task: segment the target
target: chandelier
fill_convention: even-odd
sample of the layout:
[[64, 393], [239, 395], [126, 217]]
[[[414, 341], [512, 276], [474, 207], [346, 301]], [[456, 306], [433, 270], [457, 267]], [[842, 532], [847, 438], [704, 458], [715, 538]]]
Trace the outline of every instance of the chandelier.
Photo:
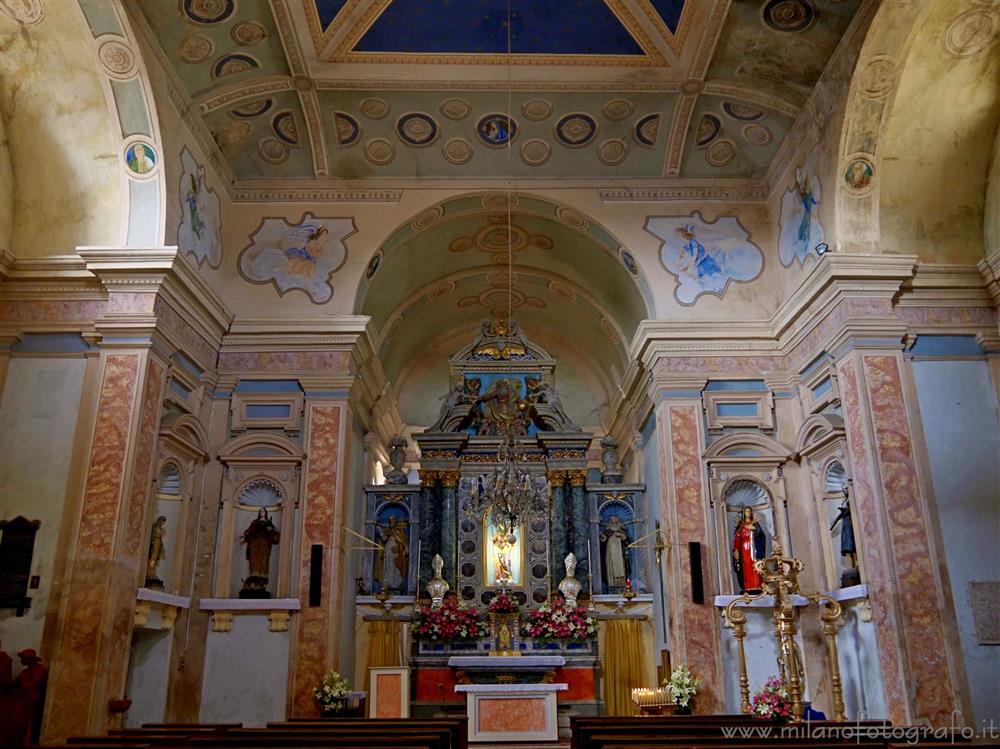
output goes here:
[[544, 476], [533, 475], [524, 464], [523, 452], [512, 433], [505, 433], [498, 452], [499, 463], [488, 475], [477, 478], [468, 499], [467, 511], [480, 519], [490, 516], [497, 531], [508, 536], [516, 532], [520, 519], [531, 516], [546, 516], [550, 508], [548, 486]]

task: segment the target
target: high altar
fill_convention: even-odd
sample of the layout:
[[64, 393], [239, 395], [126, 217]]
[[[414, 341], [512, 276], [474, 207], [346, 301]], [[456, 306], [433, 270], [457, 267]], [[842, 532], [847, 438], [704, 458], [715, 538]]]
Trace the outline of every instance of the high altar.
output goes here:
[[[589, 454], [594, 435], [583, 431], [564, 414], [556, 384], [556, 362], [543, 350], [523, 336], [515, 324], [486, 322], [475, 339], [449, 359], [451, 384], [435, 424], [413, 438], [419, 451], [419, 472], [406, 474], [401, 467], [408, 458], [406, 441], [396, 440], [385, 484], [367, 487], [363, 575], [357, 582], [358, 617], [368, 624], [387, 619], [409, 621], [413, 606], [425, 603], [435, 555], [442, 557], [441, 572], [451, 601], [484, 612], [499, 593], [506, 590], [525, 616], [554, 597], [567, 574], [565, 559], [574, 555], [581, 606], [588, 606], [594, 618], [624, 617], [641, 619], [651, 644], [652, 630], [644, 610], [651, 600], [647, 583], [653, 574], [642, 484], [623, 484], [614, 443], [605, 439], [601, 453]], [[410, 641], [403, 626], [401, 646], [412, 669], [412, 714], [428, 714], [468, 700], [472, 734], [482, 721], [484, 738], [498, 738], [491, 699], [502, 699], [503, 709], [525, 709], [540, 729], [527, 738], [554, 737], [556, 700], [562, 709], [594, 715], [602, 698], [598, 667], [603, 634], [587, 642], [541, 643], [513, 632], [513, 656], [495, 658], [497, 643], [486, 636], [475, 642], [446, 645]], [[492, 471], [501, 463], [507, 436], [513, 436], [517, 458], [532, 480], [547, 486], [550, 507], [517, 518], [512, 528], [495, 513], [477, 507]], [[588, 473], [587, 463], [599, 457], [605, 469]]]

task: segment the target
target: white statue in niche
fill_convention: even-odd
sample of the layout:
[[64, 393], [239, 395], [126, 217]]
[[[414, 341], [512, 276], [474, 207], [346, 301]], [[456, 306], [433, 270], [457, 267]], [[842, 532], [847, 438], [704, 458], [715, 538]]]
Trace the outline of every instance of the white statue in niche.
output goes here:
[[577, 559], [571, 551], [565, 559], [566, 576], [560, 583], [558, 588], [565, 598], [567, 607], [572, 608], [577, 608], [577, 599], [582, 588], [582, 584], [575, 577], [575, 572], [577, 564]]

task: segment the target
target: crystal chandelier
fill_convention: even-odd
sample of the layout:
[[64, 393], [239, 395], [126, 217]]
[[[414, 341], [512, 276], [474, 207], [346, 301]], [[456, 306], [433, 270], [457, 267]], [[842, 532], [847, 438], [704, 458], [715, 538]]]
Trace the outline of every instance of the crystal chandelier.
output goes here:
[[523, 465], [523, 454], [512, 433], [507, 433], [503, 437], [498, 453], [499, 463], [489, 475], [477, 479], [468, 499], [468, 512], [479, 518], [491, 516], [497, 531], [509, 535], [515, 533], [521, 518], [547, 515], [550, 508], [548, 486], [544, 476], [534, 475]]

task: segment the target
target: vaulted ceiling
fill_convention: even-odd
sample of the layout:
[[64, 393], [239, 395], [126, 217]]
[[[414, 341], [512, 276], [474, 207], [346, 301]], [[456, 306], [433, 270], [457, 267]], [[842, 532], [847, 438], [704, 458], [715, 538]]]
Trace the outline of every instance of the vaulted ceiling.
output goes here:
[[332, 179], [447, 180], [500, 177], [576, 180], [677, 177], [695, 180], [761, 180], [851, 20], [861, 0], [261, 0], [137, 0], [166, 67], [200, 113], [239, 182], [328, 180]]

